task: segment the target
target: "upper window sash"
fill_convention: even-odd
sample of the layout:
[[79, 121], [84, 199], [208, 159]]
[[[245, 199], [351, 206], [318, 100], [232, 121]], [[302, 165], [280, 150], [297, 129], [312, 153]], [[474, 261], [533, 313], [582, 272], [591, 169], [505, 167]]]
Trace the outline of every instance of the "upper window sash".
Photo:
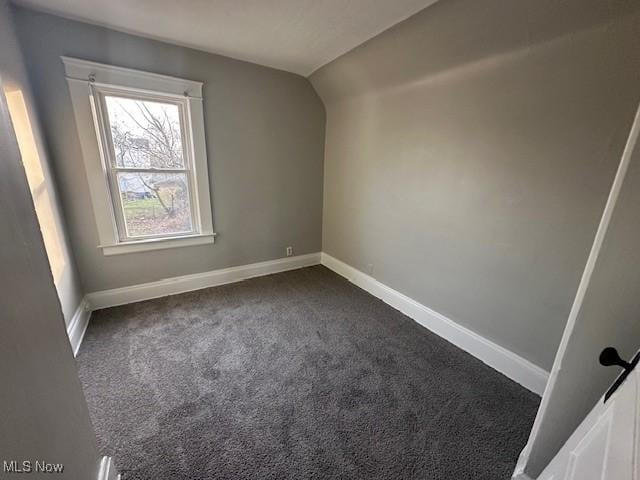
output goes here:
[[[110, 96], [134, 100], [143, 100], [167, 104], [173, 104], [177, 106], [180, 116], [180, 121], [183, 155], [184, 168], [174, 170], [188, 170], [187, 162], [192, 163], [193, 155], [192, 147], [190, 139], [192, 129], [188, 98], [184, 96], [180, 96], [169, 94], [160, 94], [136, 89], [120, 88], [109, 85], [99, 84], [94, 82], [90, 84], [90, 91], [93, 97], [93, 106], [102, 123], [108, 123], [107, 107], [105, 97]], [[106, 128], [106, 125], [99, 125], [100, 130], [106, 130], [105, 138], [108, 139], [109, 155], [113, 166], [117, 168], [131, 168], [129, 167], [118, 167], [110, 129]], [[149, 168], [149, 170], [158, 170], [167, 171], [172, 169], [164, 168]]]

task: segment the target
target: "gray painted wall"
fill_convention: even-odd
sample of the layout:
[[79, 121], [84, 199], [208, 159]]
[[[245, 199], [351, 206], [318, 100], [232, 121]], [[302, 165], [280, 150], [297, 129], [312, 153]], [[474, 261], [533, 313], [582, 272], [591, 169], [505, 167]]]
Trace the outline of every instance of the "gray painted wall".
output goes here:
[[[325, 121], [323, 104], [306, 78], [285, 72], [24, 9], [15, 8], [16, 23], [57, 176], [71, 241], [84, 288], [87, 292], [120, 287], [181, 275], [284, 257], [286, 246], [293, 246], [295, 255], [316, 252], [321, 250], [324, 127]], [[106, 257], [100, 251], [71, 103], [60, 59], [61, 55], [203, 81], [206, 131], [215, 230], [218, 234], [216, 244]]]
[[25, 69], [20, 49], [15, 34], [8, 2], [0, 0], [0, 75], [3, 79], [3, 92], [18, 101], [14, 105], [22, 106], [30, 124], [34, 150], [38, 158], [35, 162], [41, 168], [43, 180], [33, 187], [36, 191], [36, 208], [41, 224], [47, 230], [49, 245], [56, 260], [54, 280], [56, 286], [66, 323], [70, 322], [82, 298], [83, 294], [74, 260], [70, 252], [64, 223], [49, 163], [50, 159], [46, 151], [39, 120], [35, 110], [31, 90]]
[[[5, 98], [0, 93], [0, 218], [0, 276], [3, 280], [0, 301], [0, 315], [2, 326], [0, 337], [0, 378], [3, 384], [0, 399], [0, 461], [42, 461], [64, 464], [64, 475], [57, 477], [72, 480], [97, 479], [100, 458], [69, 342], [65, 330], [65, 324], [53, 280], [25, 174], [11, 126]], [[0, 31], [4, 31], [7, 10], [4, 0], [0, 2]], [[41, 474], [24, 475], [33, 478], [44, 478], [57, 476]], [[2, 42], [0, 46], [1, 51], [16, 46]], [[11, 477], [7, 472], [2, 478]]]
[[620, 372], [618, 368], [605, 368], [598, 363], [598, 354], [607, 346], [615, 346], [623, 358], [630, 359], [640, 350], [640, 232], [639, 214], [640, 210], [640, 145], [636, 145], [622, 188], [581, 306], [563, 356], [556, 367], [560, 366], [555, 387], [550, 393], [548, 407], [544, 410], [538, 432], [530, 447], [530, 455], [525, 471], [533, 478], [537, 477], [570, 435], [609, 387]]
[[551, 366], [640, 95], [639, 3], [614, 0], [520, 0], [443, 0], [426, 9], [315, 72], [310, 78], [327, 108], [323, 228], [323, 250], [495, 342], [548, 370]]

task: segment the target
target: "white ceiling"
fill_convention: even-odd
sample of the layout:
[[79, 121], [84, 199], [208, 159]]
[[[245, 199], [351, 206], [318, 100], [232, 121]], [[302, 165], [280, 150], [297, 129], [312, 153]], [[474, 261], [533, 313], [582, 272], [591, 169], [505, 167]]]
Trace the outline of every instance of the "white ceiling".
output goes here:
[[168, 0], [15, 0], [16, 3], [55, 14], [113, 28], [119, 30], [216, 53], [301, 74], [306, 75], [436, 1], [431, 0]]

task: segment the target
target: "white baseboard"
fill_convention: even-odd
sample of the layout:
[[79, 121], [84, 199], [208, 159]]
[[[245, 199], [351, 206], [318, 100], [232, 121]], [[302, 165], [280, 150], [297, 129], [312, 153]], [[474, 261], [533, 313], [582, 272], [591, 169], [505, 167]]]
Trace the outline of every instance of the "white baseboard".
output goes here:
[[531, 478], [525, 474], [523, 473], [518, 473], [511, 477], [511, 480], [531, 480]]
[[94, 310], [172, 295], [205, 288], [241, 281], [249, 278], [277, 273], [319, 264], [321, 257], [320, 253], [311, 254], [289, 257], [268, 261], [228, 268], [164, 279], [163, 280], [114, 289], [94, 292], [86, 295], [92, 310]]
[[378, 281], [372, 277], [323, 252], [320, 259], [322, 264], [411, 318], [426, 328], [466, 351], [531, 391], [539, 395], [543, 393], [549, 373], [525, 359], [458, 324], [454, 321]]
[[76, 356], [87, 328], [91, 314], [91, 308], [85, 296], [78, 306], [67, 328], [67, 333], [73, 350], [74, 356]]
[[[89, 293], [77, 311], [69, 327], [69, 337], [76, 353], [89, 320], [90, 311], [120, 305], [231, 283], [254, 277], [272, 274], [319, 264], [324, 265], [413, 319], [423, 326], [476, 357], [526, 388], [539, 395], [543, 393], [549, 373], [518, 355], [492, 342], [399, 292], [383, 284], [372, 277], [325, 253], [309, 254], [177, 277], [126, 287]], [[86, 301], [90, 309], [84, 314], [83, 305]]]
[[121, 476], [117, 473], [112, 457], [103, 456], [101, 460], [100, 466], [98, 474], [98, 480], [119, 480]]

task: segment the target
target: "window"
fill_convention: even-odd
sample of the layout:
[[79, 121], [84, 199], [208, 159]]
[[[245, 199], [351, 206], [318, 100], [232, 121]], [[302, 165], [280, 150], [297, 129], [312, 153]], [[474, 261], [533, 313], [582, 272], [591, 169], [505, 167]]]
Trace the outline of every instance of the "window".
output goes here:
[[202, 108], [201, 83], [63, 57], [83, 152], [102, 249], [106, 255], [213, 242], [213, 236]]
[[190, 197], [192, 179], [190, 165], [192, 161], [183, 141], [185, 124], [184, 115], [185, 106], [183, 102], [148, 95], [142, 96], [112, 89], [94, 88], [100, 107], [95, 110], [102, 117], [99, 124], [105, 125], [102, 134], [106, 141], [107, 172], [120, 240], [124, 241], [139, 238], [193, 234], [196, 223], [193, 218]]

